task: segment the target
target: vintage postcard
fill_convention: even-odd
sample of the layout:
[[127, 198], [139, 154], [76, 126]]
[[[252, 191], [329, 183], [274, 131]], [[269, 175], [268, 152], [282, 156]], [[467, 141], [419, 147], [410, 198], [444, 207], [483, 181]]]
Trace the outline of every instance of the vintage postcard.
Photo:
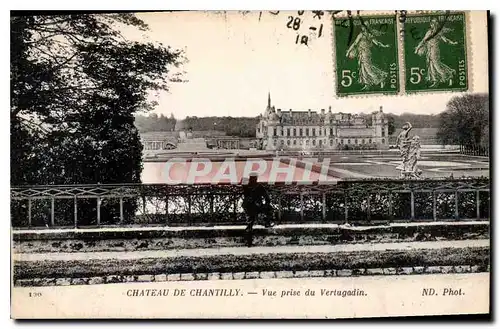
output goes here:
[[11, 13], [11, 143], [11, 317], [15, 319], [187, 318], [230, 319], [326, 319], [477, 314], [490, 314], [490, 112], [488, 74], [488, 11], [450, 11], [279, 10], [273, 11], [169, 11], [126, 13]]

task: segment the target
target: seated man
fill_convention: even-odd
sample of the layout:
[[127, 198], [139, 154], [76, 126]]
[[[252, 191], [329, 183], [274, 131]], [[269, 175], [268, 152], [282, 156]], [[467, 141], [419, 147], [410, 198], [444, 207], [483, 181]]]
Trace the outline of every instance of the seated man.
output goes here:
[[243, 208], [248, 218], [248, 222], [246, 230], [247, 236], [247, 244], [250, 248], [252, 244], [253, 236], [252, 237], [253, 226], [260, 212], [265, 215], [265, 227], [271, 227], [275, 224], [272, 223], [273, 211], [267, 191], [263, 185], [257, 182], [257, 175], [250, 175], [248, 184], [243, 186]]

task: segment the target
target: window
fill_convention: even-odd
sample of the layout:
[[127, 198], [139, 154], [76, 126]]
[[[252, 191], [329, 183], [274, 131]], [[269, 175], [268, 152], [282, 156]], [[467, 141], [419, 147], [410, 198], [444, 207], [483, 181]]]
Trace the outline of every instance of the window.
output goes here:
[[274, 128], [274, 136], [277, 136], [277, 128]]
[[322, 134], [322, 130], [320, 127], [319, 132], [319, 136], [323, 135]]
[[297, 140], [293, 140], [293, 145], [296, 145], [297, 143], [296, 144]]
[[285, 143], [285, 142], [282, 138], [281, 143], [282, 147]]
[[277, 141], [275, 138], [273, 141], [273, 145], [276, 146], [277, 145]]
[[365, 144], [365, 139], [362, 139], [362, 144]]
[[308, 136], [309, 136], [309, 128], [306, 128], [305, 131], [305, 135]]
[[287, 128], [287, 136], [290, 136], [292, 134], [290, 132], [290, 128]]
[[258, 127], [257, 130], [258, 133], [262, 132], [261, 131], [260, 127]]
[[372, 143], [372, 139], [370, 137], [369, 141], [370, 145]]
[[314, 137], [316, 134], [316, 129], [314, 128], [310, 129], [312, 130], [312, 136]]
[[351, 142], [350, 138], [349, 140], [348, 138], [348, 144], [352, 143]]
[[356, 138], [355, 140], [355, 144], [358, 144], [358, 140]]
[[333, 128], [330, 128], [330, 135], [333, 135]]
[[303, 130], [301, 127], [299, 130], [300, 136], [303, 136]]
[[306, 143], [307, 147], [309, 144], [309, 140], [307, 138]]
[[314, 138], [312, 141], [312, 145], [315, 146], [316, 145], [316, 141]]
[[319, 146], [321, 147], [323, 143], [322, 142], [324, 141], [320, 140], [319, 141]]
[[385, 139], [382, 139], [382, 144], [385, 144]]
[[330, 146], [333, 146], [333, 139], [330, 139]]
[[341, 144], [344, 144], [344, 139], [341, 139]]
[[289, 147], [291, 143], [289, 139], [287, 140], [287, 144]]
[[293, 128], [293, 136], [296, 136], [296, 128]]

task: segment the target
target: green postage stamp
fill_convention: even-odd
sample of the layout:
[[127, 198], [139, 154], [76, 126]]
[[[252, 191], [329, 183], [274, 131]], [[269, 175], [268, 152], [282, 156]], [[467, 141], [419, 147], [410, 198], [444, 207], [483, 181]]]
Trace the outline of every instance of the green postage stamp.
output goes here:
[[404, 53], [405, 57], [405, 87], [407, 92], [426, 91], [456, 91], [467, 90], [468, 86], [466, 50], [465, 13], [444, 13], [442, 14], [432, 14], [408, 16], [405, 23]]
[[348, 18], [336, 18], [334, 22], [336, 66], [337, 95], [342, 96], [361, 94], [371, 94], [378, 93], [393, 94], [399, 92], [399, 72], [396, 16], [372, 16], [368, 17], [358, 16]]

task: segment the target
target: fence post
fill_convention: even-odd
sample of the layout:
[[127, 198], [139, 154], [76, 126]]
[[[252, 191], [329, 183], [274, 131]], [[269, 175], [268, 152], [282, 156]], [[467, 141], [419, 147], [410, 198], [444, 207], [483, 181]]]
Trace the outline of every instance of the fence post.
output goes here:
[[367, 200], [367, 220], [370, 221], [371, 221], [371, 206], [370, 197], [370, 193], [368, 193]]
[[97, 202], [96, 200], [97, 204], [96, 206], [97, 208], [96, 207], [97, 215], [97, 226], [100, 226], [101, 222], [101, 211], [100, 207], [101, 203], [101, 198], [99, 197], [97, 197]]
[[433, 220], [436, 221], [437, 221], [437, 202], [436, 191], [434, 191], [432, 192], [433, 200]]
[[142, 197], [142, 206], [143, 214], [146, 218], [146, 198], [144, 194]]
[[123, 208], [123, 197], [120, 197], [119, 202], [120, 217], [120, 221], [119, 223], [120, 225], [123, 224], [124, 219]]
[[32, 199], [30, 198], [28, 198], [28, 227], [31, 227], [32, 225]]
[[214, 223], [214, 197], [213, 193], [210, 193], [209, 198], [210, 203], [209, 207], [210, 207], [209, 211], [210, 217], [210, 222], [213, 223]]
[[54, 227], [55, 225], [55, 199], [53, 198], [51, 198], [51, 226]]
[[277, 217], [278, 215], [278, 221], [281, 222], [282, 218], [282, 195], [280, 192], [277, 196], [277, 207], [278, 212]]
[[77, 203], [77, 198], [78, 197], [74, 196], [74, 227], [77, 228], [78, 226], [78, 218], [77, 211], [78, 213], [77, 208], [78, 210]]
[[302, 222], [304, 219], [304, 205], [303, 194], [301, 190], [300, 193], [300, 217]]
[[411, 207], [411, 219], [414, 220], [415, 218], [415, 203], [414, 192], [412, 189], [410, 192], [411, 201], [410, 199]]
[[190, 225], [192, 221], [191, 210], [191, 194], [189, 194], [188, 197], [188, 214], [187, 212], [188, 218], [188, 224]]
[[458, 196], [458, 192], [459, 191], [455, 190], [455, 220], [459, 220], [459, 209]]
[[347, 192], [347, 188], [345, 188], [344, 191], [344, 202], [345, 218], [345, 222], [347, 225], [348, 221], [348, 207], [347, 203], [348, 199]]
[[480, 219], [480, 191], [478, 190], [476, 190], [476, 211], [477, 219]]
[[326, 221], [326, 193], [323, 192], [322, 195], [322, 220], [325, 221]]
[[389, 192], [388, 201], [389, 199], [389, 219], [392, 220], [393, 218], [393, 197], [392, 192]]
[[165, 197], [165, 214], [166, 216], [165, 223], [167, 227], [169, 223], [169, 207], [168, 209], [169, 201], [168, 203], [169, 199], [168, 195], [167, 194]]
[[234, 213], [234, 217], [237, 222], [238, 220], [238, 214], [237, 209], [238, 211], [238, 205], [237, 198], [234, 198], [233, 203]]

